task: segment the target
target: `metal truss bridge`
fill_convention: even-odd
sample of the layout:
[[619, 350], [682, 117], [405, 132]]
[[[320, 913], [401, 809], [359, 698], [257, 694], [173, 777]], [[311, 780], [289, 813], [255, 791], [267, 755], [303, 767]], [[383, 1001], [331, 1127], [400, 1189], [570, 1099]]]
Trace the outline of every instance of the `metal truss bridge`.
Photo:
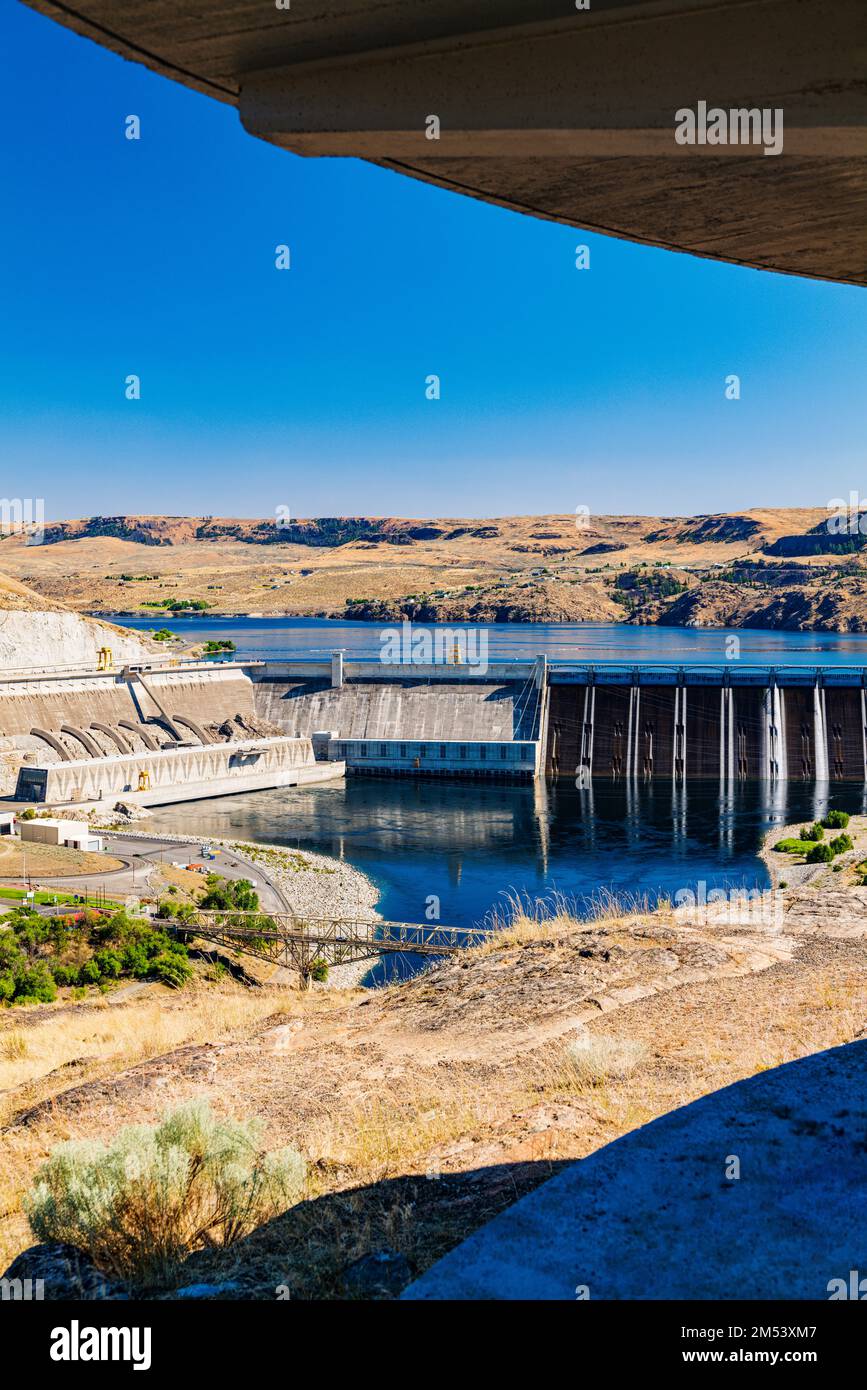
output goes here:
[[490, 937], [490, 930], [482, 928], [467, 928], [349, 918], [303, 918], [280, 913], [198, 911], [185, 922], [173, 924], [178, 933], [207, 940], [226, 948], [252, 955], [273, 964], [296, 969], [308, 982], [317, 964], [337, 965], [362, 960], [375, 955], [406, 953], [439, 957], [480, 945]]

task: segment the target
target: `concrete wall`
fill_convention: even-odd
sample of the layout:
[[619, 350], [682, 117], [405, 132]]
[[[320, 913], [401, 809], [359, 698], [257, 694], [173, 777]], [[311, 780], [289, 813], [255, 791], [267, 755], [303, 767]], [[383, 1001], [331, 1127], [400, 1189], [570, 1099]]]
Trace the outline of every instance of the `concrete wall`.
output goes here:
[[0, 686], [0, 735], [27, 735], [35, 725], [56, 732], [64, 722], [79, 725], [87, 729], [92, 720], [97, 719], [113, 725], [120, 719], [138, 719], [127, 686], [116, 676], [103, 677], [94, 676], [59, 680], [4, 681]]
[[319, 754], [345, 762], [347, 770], [357, 774], [386, 776], [407, 775], [418, 777], [467, 777], [497, 780], [528, 780], [539, 774], [541, 744], [534, 741], [482, 741], [462, 740], [404, 741], [375, 739], [351, 740], [333, 738], [327, 741], [317, 740]]
[[[344, 775], [342, 763], [315, 764], [310, 739], [271, 738], [202, 747], [163, 750], [143, 755], [59, 763], [45, 769], [45, 803], [53, 805], [112, 803], [119, 797], [149, 806], [318, 780]], [[150, 777], [150, 789], [138, 792], [139, 775], [145, 771]], [[36, 769], [25, 769], [21, 778], [32, 776]], [[32, 796], [28, 791], [21, 799]]]
[[310, 735], [319, 730], [332, 730], [345, 739], [385, 739], [506, 741], [529, 737], [536, 707], [536, 694], [523, 683], [468, 682], [465, 677], [460, 681], [429, 683], [399, 679], [355, 681], [334, 689], [324, 677], [301, 680], [264, 679], [254, 685], [255, 711], [289, 733]]
[[[103, 675], [61, 676], [53, 678], [0, 679], [0, 736], [27, 735], [35, 725], [57, 733], [65, 722], [87, 730], [94, 720], [114, 726], [121, 719], [139, 721], [139, 707], [146, 718], [157, 715], [158, 711], [139, 682], [130, 685], [120, 672]], [[241, 668], [181, 669], [146, 673], [146, 679], [169, 711], [203, 722], [222, 720], [238, 713], [250, 716], [254, 713], [253, 686], [249, 677]]]
[[146, 673], [146, 680], [170, 714], [181, 714], [202, 723], [217, 721], [239, 714], [252, 717], [254, 713], [254, 688], [249, 675], [236, 667], [214, 668], [188, 672], [182, 668], [178, 671]]

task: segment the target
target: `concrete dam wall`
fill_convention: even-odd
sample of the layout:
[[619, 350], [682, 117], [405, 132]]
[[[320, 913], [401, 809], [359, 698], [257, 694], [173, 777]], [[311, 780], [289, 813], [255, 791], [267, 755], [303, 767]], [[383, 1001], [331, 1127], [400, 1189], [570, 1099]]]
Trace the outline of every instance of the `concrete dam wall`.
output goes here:
[[526, 781], [540, 774], [540, 723], [545, 691], [534, 678], [535, 667], [504, 672], [499, 679], [474, 678], [455, 668], [371, 673], [369, 668], [345, 674], [340, 657], [299, 673], [283, 663], [203, 663], [174, 667], [143, 663], [118, 671], [0, 680], [0, 767], [4, 794], [54, 804], [106, 803], [116, 797], [151, 804], [342, 776], [345, 770], [383, 776], [479, 777]]
[[326, 729], [347, 740], [382, 739], [424, 741], [453, 740], [505, 742], [532, 738], [536, 701], [528, 696], [524, 684], [499, 682], [434, 682], [415, 679], [359, 679], [333, 688], [325, 677], [297, 681], [266, 678], [255, 682], [255, 712], [293, 735], [309, 735]]
[[[157, 706], [139, 682], [127, 680], [121, 672], [36, 679], [5, 680], [0, 683], [0, 737], [29, 734], [34, 726], [57, 732], [65, 724], [87, 728], [94, 720], [114, 727], [121, 719], [137, 721], [159, 714]], [[254, 715], [253, 684], [242, 671], [222, 671], [218, 668], [194, 671], [182, 670], [148, 673], [147, 682], [170, 710], [204, 723], [240, 713], [249, 716]]]
[[171, 803], [322, 780], [341, 775], [341, 768], [315, 763], [309, 739], [271, 738], [188, 748], [167, 748], [142, 755], [84, 759], [57, 763], [47, 768], [22, 767], [19, 776], [16, 799], [55, 805], [109, 805], [118, 797], [146, 806]]
[[864, 688], [812, 685], [657, 685], [640, 683], [632, 685], [552, 685], [545, 767], [550, 778], [571, 780], [584, 775], [646, 780], [712, 778], [728, 783], [740, 780], [866, 781], [867, 777], [867, 711]]
[[[294, 768], [308, 769], [297, 781], [344, 775], [487, 778], [527, 781], [540, 776], [573, 781], [597, 777], [679, 781], [709, 777], [727, 785], [739, 780], [867, 781], [867, 669], [831, 667], [813, 670], [734, 668], [686, 669], [547, 666], [545, 661], [497, 663], [476, 674], [466, 666], [388, 666], [347, 662], [337, 652], [330, 661], [266, 662], [131, 666], [120, 672], [0, 677], [0, 791], [29, 797], [124, 796], [168, 800], [285, 783]], [[261, 754], [246, 763], [237, 756], [251, 740]]]
[[339, 777], [344, 769], [336, 760], [324, 765], [315, 760], [311, 739], [290, 737], [256, 717], [251, 676], [242, 667], [203, 665], [156, 668], [144, 663], [115, 672], [0, 679], [0, 791], [19, 800], [59, 805], [112, 804], [117, 798], [152, 805]]
[[541, 772], [541, 740], [539, 731], [545, 692], [534, 683], [534, 667], [520, 671], [522, 678], [488, 679], [480, 675], [471, 680], [454, 668], [439, 666], [429, 671], [415, 667], [416, 674], [378, 668], [376, 677], [356, 665], [348, 679], [340, 660], [327, 675], [283, 676], [266, 668], [255, 677], [255, 703], [257, 715], [292, 735], [312, 737], [319, 760], [344, 763], [351, 774], [371, 776], [429, 778], [474, 778], [519, 781], [533, 780]]

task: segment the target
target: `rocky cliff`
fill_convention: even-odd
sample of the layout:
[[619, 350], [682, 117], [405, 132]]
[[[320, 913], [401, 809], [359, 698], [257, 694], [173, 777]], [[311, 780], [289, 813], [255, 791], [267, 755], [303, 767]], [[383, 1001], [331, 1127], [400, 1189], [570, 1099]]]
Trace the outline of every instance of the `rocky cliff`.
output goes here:
[[95, 665], [99, 648], [109, 646], [115, 659], [142, 660], [150, 654], [150, 646], [136, 634], [109, 623], [79, 615], [51, 600], [47, 600], [16, 581], [0, 576], [0, 672], [38, 670], [50, 665], [70, 666]]

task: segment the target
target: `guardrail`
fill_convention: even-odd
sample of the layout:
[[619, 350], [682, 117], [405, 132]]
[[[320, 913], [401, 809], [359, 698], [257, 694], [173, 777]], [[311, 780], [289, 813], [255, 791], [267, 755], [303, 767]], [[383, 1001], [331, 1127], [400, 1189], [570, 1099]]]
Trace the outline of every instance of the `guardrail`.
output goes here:
[[[755, 662], [716, 660], [656, 661], [613, 659], [578, 661], [548, 657], [547, 666], [548, 678], [556, 683], [596, 673], [604, 677], [646, 675], [724, 676], [736, 679], [751, 675], [777, 677], [812, 677], [824, 679], [834, 675], [853, 677], [867, 686], [867, 663], [829, 662]], [[108, 679], [120, 677], [125, 670], [167, 674], [175, 670], [227, 668], [245, 669], [287, 665], [330, 671], [330, 653], [312, 654], [270, 649], [261, 656], [182, 657], [126, 660], [119, 658], [109, 671], [85, 663], [4, 667], [0, 675], [0, 683], [32, 678], [101, 677]], [[404, 679], [416, 674], [422, 679], [433, 674], [468, 680], [524, 679], [533, 675], [537, 658], [515, 657], [490, 658], [484, 671], [477, 671], [472, 663], [383, 663], [377, 656], [360, 653], [345, 660], [344, 673], [351, 676], [354, 668], [362, 668], [365, 674], [380, 672], [383, 680]]]

